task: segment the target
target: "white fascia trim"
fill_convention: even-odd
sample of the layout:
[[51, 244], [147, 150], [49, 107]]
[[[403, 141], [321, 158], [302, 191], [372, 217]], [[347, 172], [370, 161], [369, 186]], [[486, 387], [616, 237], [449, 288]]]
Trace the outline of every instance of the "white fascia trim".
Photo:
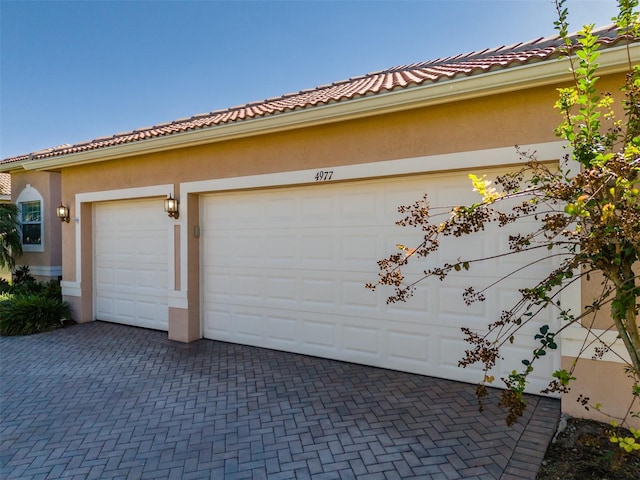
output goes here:
[[82, 292], [80, 282], [61, 281], [60, 283], [62, 291], [62, 296], [73, 297], [82, 297]]
[[[135, 199], [164, 196], [170, 194], [175, 197], [174, 184], [159, 185], [92, 192], [80, 193], [75, 195], [75, 212], [76, 216], [73, 220], [75, 224], [75, 233], [76, 277], [76, 281], [79, 286], [81, 279], [81, 247], [82, 243], [81, 228], [81, 217], [80, 215], [82, 203], [88, 203], [104, 201]], [[169, 256], [170, 265], [169, 272], [169, 285], [173, 285], [174, 281], [173, 254]], [[173, 252], [173, 232], [169, 236], [169, 252]], [[163, 205], [159, 202], [159, 209]]]
[[[355, 99], [264, 117], [197, 130], [85, 152], [40, 160], [22, 162], [18, 165], [12, 164], [11, 169], [22, 167], [26, 170], [43, 170], [103, 161], [178, 148], [182, 148], [251, 136], [347, 120], [462, 100], [551, 84], [570, 79], [569, 62], [565, 59], [543, 61], [468, 77], [462, 77]], [[602, 50], [600, 58], [600, 75], [622, 71], [628, 68], [628, 54], [626, 46]], [[640, 61], [640, 44], [630, 45], [629, 53], [633, 62]]]
[[29, 265], [29, 272], [33, 275], [47, 277], [58, 277], [62, 275], [62, 266], [49, 266]]

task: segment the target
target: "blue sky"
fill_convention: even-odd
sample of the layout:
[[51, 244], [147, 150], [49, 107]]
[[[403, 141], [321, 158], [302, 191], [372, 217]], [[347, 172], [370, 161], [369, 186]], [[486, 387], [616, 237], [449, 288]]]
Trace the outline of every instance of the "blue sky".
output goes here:
[[[292, 1], [198, 0], [191, 1], [137, 0], [106, 1], [96, 0], [56, 1], [0, 0], [0, 159], [66, 143], [74, 143], [293, 92], [395, 66], [524, 41], [554, 34], [555, 9], [551, 0], [405, 0], [382, 1], [358, 0], [302, 0]], [[572, 31], [587, 23], [608, 24], [616, 11], [616, 0], [568, 0]]]

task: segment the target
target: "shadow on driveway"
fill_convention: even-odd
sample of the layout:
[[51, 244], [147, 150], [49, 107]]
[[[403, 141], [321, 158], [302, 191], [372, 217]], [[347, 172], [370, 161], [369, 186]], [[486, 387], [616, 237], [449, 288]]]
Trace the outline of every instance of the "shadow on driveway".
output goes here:
[[528, 409], [518, 425], [506, 428], [503, 412], [496, 407], [497, 393], [492, 391], [483, 414], [478, 412], [473, 385], [329, 360], [207, 340], [184, 344], [168, 341], [166, 333], [100, 322], [95, 322], [29, 337], [0, 337], [0, 477], [10, 479], [84, 479], [383, 479], [534, 479], [560, 416], [559, 401], [530, 395]]

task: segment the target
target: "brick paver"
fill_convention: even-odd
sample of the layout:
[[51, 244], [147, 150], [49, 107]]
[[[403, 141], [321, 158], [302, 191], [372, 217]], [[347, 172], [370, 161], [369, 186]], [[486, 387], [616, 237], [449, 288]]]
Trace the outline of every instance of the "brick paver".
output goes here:
[[517, 426], [504, 426], [504, 413], [496, 407], [497, 394], [493, 391], [482, 414], [478, 412], [473, 385], [317, 358], [206, 340], [185, 344], [168, 341], [165, 333], [100, 322], [96, 322], [29, 337], [0, 337], [0, 477], [8, 479], [322, 479], [534, 479], [559, 418], [559, 401], [531, 395], [529, 408]]

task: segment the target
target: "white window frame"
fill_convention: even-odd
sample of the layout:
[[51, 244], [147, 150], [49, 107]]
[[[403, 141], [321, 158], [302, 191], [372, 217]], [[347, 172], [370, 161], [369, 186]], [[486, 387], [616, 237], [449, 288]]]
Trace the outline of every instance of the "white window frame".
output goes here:
[[[16, 199], [16, 204], [18, 208], [20, 221], [22, 223], [22, 203], [39, 202], [40, 204], [40, 213], [41, 215], [40, 222], [41, 233], [40, 244], [22, 244], [23, 252], [44, 252], [45, 223], [44, 216], [44, 203], [42, 195], [33, 187], [28, 183]], [[20, 232], [22, 242], [22, 231], [21, 234]]]

